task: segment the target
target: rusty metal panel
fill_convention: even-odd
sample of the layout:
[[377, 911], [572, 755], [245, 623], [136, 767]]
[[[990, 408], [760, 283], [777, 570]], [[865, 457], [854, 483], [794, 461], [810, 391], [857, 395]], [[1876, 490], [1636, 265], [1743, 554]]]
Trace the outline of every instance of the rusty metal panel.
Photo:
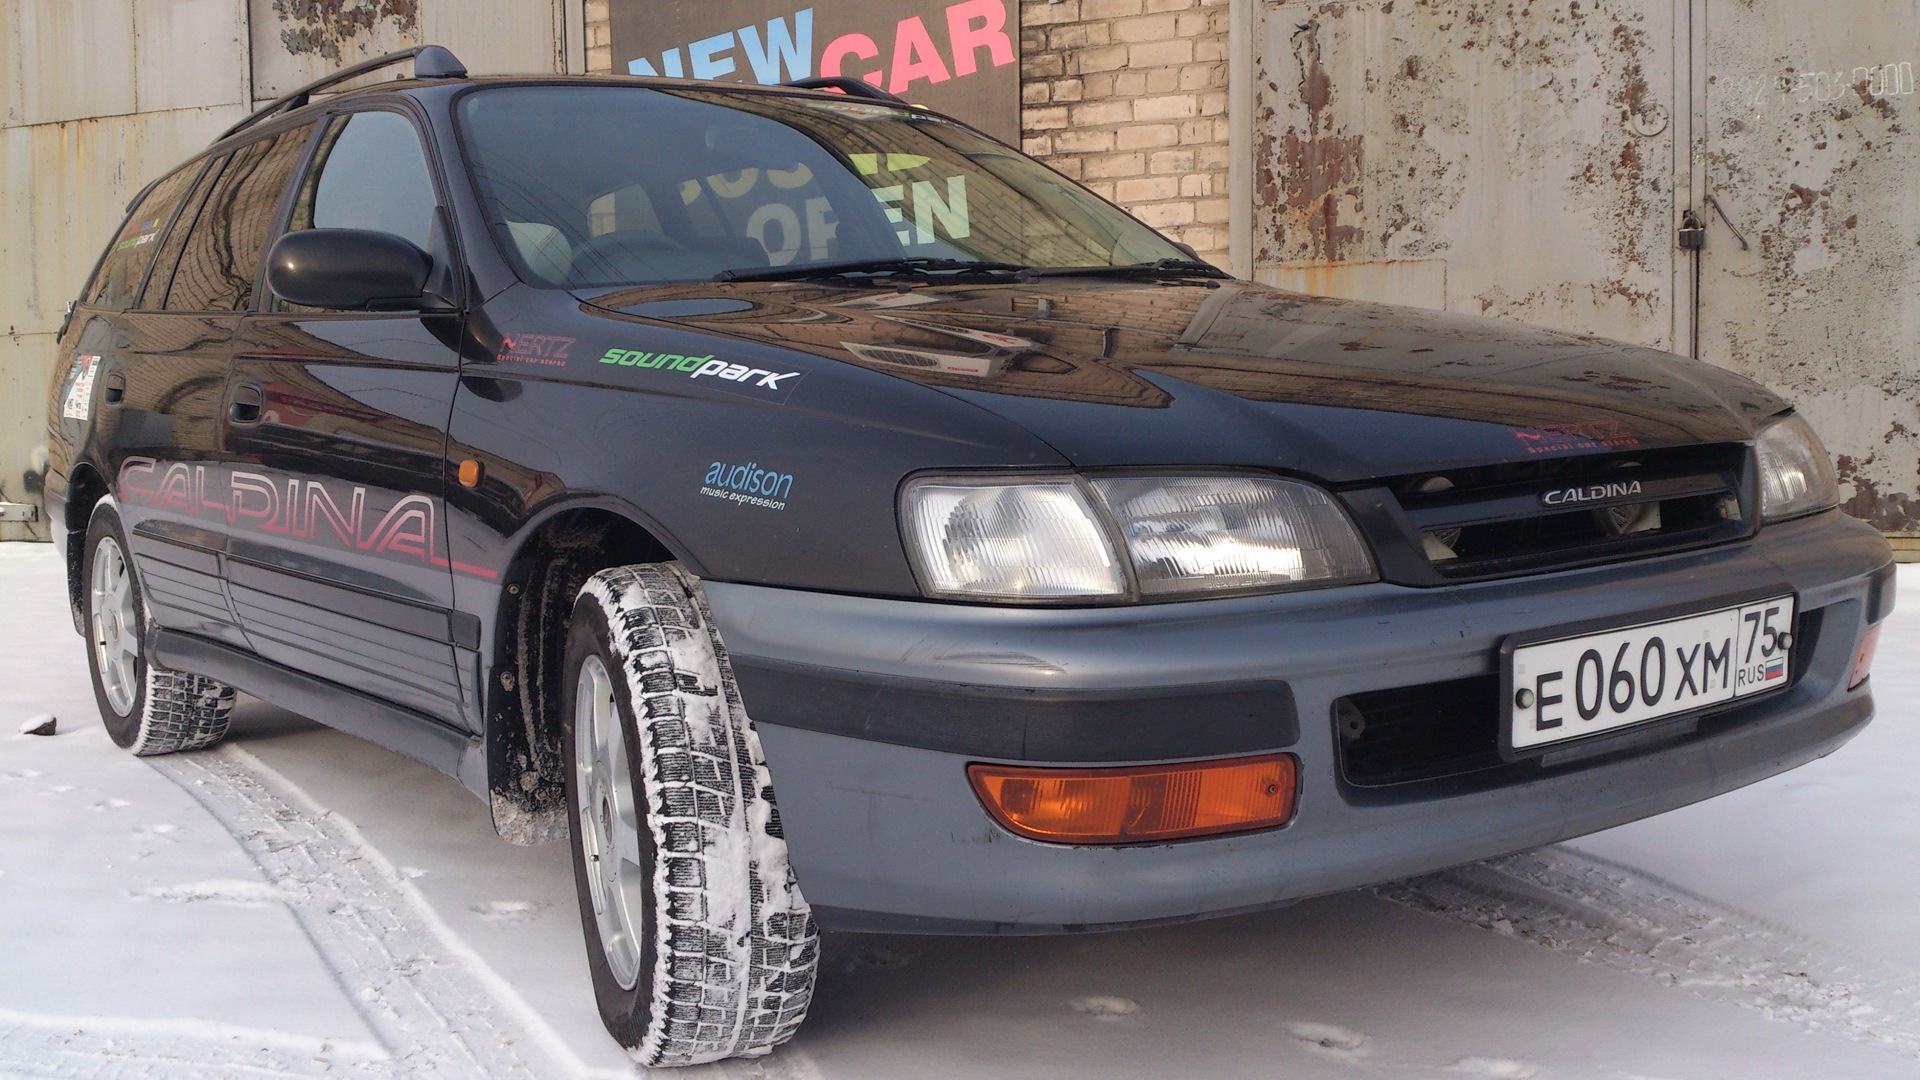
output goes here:
[[24, 123], [23, 85], [21, 78], [21, 59], [25, 46], [21, 38], [15, 4], [0, 0], [0, 127], [10, 127]]
[[1833, 6], [1778, 0], [1706, 4], [1705, 78], [1704, 187], [1727, 217], [1707, 206], [1708, 244], [1702, 255], [1701, 350], [1704, 358], [1766, 382], [1797, 402], [1836, 455], [1850, 511], [1889, 532], [1920, 535], [1920, 248], [1920, 84], [1920, 4], [1910, 0], [1852, 0]]
[[135, 95], [137, 111], [144, 112], [245, 103], [248, 91], [246, 0], [133, 0], [132, 15], [135, 34]]
[[388, 52], [423, 44], [419, 34], [420, 0], [249, 0], [255, 98], [265, 102], [353, 63]]
[[565, 0], [250, 0], [255, 97], [267, 101], [354, 62], [420, 44], [435, 43], [453, 50], [473, 73], [540, 73], [560, 70], [556, 7], [564, 8]]
[[1450, 310], [1510, 318], [1656, 345], [1671, 345], [1674, 333], [1674, 0], [1587, 0], [1573, 5], [1511, 0], [1322, 0], [1267, 5], [1255, 39], [1254, 258], [1256, 276], [1276, 283], [1309, 281], [1345, 296], [1432, 303]]
[[[38, 474], [45, 464], [36, 457], [36, 450], [47, 441], [42, 403], [47, 391], [55, 340], [52, 334], [0, 336], [0, 401], [9, 405], [0, 411], [0, 502], [38, 503]], [[46, 538], [45, 522], [0, 522], [0, 541]]]
[[205, 147], [222, 129], [245, 115], [238, 105], [218, 108], [148, 113], [8, 129], [0, 143], [0, 170], [11, 191], [31, 191], [30, 199], [8, 200], [6, 232], [0, 246], [0, 323], [26, 333], [56, 330], [68, 301], [76, 296], [101, 249], [123, 218], [127, 201], [146, 183]]
[[566, 6], [564, 0], [420, 0], [420, 40], [449, 46], [473, 74], [516, 74], [558, 72], [564, 69], [560, 38], [560, 18]]
[[19, 123], [36, 124], [134, 111], [134, 45], [132, 0], [13, 0], [14, 57], [21, 86]]

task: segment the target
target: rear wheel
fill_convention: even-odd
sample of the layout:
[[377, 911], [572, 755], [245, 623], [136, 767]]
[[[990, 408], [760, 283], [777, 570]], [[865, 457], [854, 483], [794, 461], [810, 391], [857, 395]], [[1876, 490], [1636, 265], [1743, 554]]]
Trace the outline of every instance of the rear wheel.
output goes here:
[[87, 534], [84, 623], [89, 645], [89, 661], [97, 701], [107, 733], [117, 745], [143, 756], [206, 748], [227, 735], [235, 695], [233, 689], [205, 677], [161, 668], [148, 660], [146, 646], [150, 624], [143, 592], [128, 551], [117, 509], [104, 499], [92, 513]]
[[609, 1031], [648, 1066], [688, 1065], [767, 1052], [793, 1035], [809, 1005], [818, 953], [817, 930], [792, 874], [766, 765], [696, 580], [674, 565], [642, 565], [605, 570], [588, 581], [577, 600], [568, 631], [563, 721], [570, 763], [567, 784], [576, 883], [596, 1000]]

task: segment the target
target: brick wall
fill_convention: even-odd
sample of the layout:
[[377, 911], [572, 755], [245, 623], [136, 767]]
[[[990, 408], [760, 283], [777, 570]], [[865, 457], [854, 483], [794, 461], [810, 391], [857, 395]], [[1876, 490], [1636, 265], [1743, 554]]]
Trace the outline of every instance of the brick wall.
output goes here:
[[[1224, 267], [1228, 257], [1227, 0], [1021, 0], [1023, 148]], [[588, 72], [610, 72], [609, 0], [585, 0]]]
[[1227, 0], [1022, 0], [1023, 148], [1221, 265], [1226, 264], [1228, 241]]

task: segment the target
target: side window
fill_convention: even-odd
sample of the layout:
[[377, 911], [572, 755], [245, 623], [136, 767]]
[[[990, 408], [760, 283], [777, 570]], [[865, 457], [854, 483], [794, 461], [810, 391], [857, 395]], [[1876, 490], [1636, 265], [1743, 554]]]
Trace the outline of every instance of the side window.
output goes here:
[[209, 192], [222, 173], [227, 160], [224, 156], [211, 161], [182, 203], [174, 223], [167, 233], [153, 262], [153, 267], [136, 306], [143, 309], [157, 309], [163, 306], [174, 270]]
[[235, 151], [198, 217], [174, 273], [165, 304], [166, 309], [185, 311], [243, 311], [250, 308], [255, 277], [281, 196], [311, 132], [311, 126], [292, 129]]
[[398, 113], [370, 110], [334, 120], [322, 140], [288, 228], [348, 228], [379, 231], [401, 236], [424, 250], [428, 247], [437, 200], [424, 153], [412, 122]]
[[143, 276], [161, 244], [162, 235], [187, 189], [199, 172], [202, 163], [197, 162], [168, 176], [155, 185], [131, 212], [128, 219], [108, 250], [83, 303], [117, 309], [132, 306]]

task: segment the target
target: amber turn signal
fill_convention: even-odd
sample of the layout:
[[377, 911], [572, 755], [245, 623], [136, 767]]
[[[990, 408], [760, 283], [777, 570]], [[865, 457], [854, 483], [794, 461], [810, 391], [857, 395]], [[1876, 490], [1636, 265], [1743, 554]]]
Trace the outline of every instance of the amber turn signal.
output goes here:
[[1878, 623], [1868, 628], [1863, 638], [1856, 656], [1856, 661], [1848, 685], [1849, 690], [1856, 688], [1868, 678], [1874, 658], [1883, 623]]
[[1111, 768], [1052, 768], [973, 764], [967, 770], [975, 792], [994, 820], [1015, 834], [1035, 840], [1077, 844], [1113, 844], [1176, 839], [1282, 826], [1291, 820], [1297, 799], [1297, 761], [1291, 754], [1160, 765]]
[[459, 463], [457, 472], [459, 483], [466, 487], [473, 488], [478, 486], [484, 477], [484, 468], [481, 462], [473, 459], [463, 459]]

